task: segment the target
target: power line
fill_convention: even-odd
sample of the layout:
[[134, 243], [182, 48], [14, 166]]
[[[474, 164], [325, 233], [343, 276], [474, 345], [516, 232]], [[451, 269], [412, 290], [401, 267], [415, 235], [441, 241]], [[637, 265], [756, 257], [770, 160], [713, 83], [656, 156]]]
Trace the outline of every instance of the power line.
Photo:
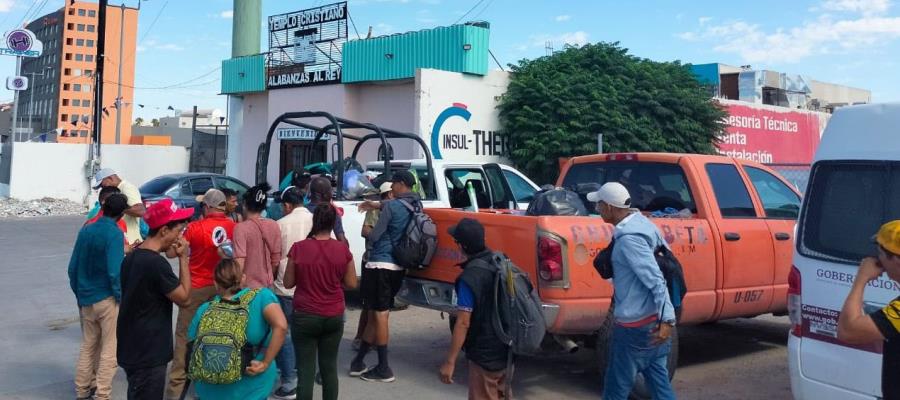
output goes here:
[[[23, 15], [23, 18], [21, 23], [16, 26], [16, 28], [18, 28], [22, 26], [27, 19], [28, 16], [40, 0], [34, 0], [32, 3]], [[5, 24], [5, 19], [4, 22]]]
[[479, 12], [472, 17], [473, 20], [476, 20], [493, 4], [494, 0], [490, 0]]
[[489, 48], [489, 53], [490, 55], [501, 70], [505, 72], [505, 70], [504, 68], [498, 60], [490, 49]]
[[359, 40], [361, 37], [356, 26], [351, 14], [350, 16], [348, 13], [348, 16], [355, 32]]
[[454, 25], [458, 24], [461, 21], [468, 15], [484, 2], [484, 0], [479, 0], [474, 6], [456, 20], [453, 24]]

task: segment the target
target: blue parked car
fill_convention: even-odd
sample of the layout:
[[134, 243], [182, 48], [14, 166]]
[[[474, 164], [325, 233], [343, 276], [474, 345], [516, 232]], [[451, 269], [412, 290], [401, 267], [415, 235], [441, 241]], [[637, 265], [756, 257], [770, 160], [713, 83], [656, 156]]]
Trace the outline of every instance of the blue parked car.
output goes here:
[[204, 194], [211, 188], [223, 189], [227, 188], [236, 191], [240, 198], [250, 187], [238, 179], [220, 174], [208, 173], [180, 173], [160, 176], [149, 181], [139, 188], [144, 205], [148, 206], [167, 197], [172, 198], [176, 205], [183, 208], [195, 208], [199, 215], [199, 209], [196, 197]]

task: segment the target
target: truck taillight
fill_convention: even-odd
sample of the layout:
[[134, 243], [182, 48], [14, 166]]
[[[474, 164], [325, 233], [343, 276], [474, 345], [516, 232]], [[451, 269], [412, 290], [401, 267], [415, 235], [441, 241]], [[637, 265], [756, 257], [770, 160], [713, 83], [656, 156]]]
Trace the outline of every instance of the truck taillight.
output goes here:
[[619, 153], [621, 154], [609, 154], [607, 157], [607, 161], [638, 161], [638, 155], [636, 154], [623, 154]]
[[562, 281], [564, 277], [563, 270], [563, 265], [562, 244], [558, 241], [550, 237], [543, 236], [539, 238], [539, 275], [542, 280], [550, 282]]
[[802, 319], [801, 278], [801, 274], [799, 270], [796, 266], [792, 266], [788, 279], [787, 305], [789, 317], [792, 327], [792, 334], [798, 337], [802, 337]]

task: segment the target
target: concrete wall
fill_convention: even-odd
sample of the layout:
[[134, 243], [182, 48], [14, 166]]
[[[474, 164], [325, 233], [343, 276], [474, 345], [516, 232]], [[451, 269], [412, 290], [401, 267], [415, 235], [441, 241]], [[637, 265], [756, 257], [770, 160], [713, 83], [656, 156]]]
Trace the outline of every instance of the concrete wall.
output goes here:
[[820, 100], [822, 107], [832, 104], [843, 104], [866, 103], [871, 103], [871, 92], [867, 90], [812, 80], [811, 85], [812, 92], [811, 97]]
[[[43, 143], [14, 143], [9, 193], [10, 197], [22, 200], [40, 199], [45, 197], [65, 199], [81, 202], [90, 194], [90, 188], [87, 180], [85, 167], [88, 157], [88, 146], [83, 144]], [[159, 175], [186, 172], [188, 168], [188, 153], [185, 148], [173, 146], [149, 146], [105, 145], [102, 149], [101, 167], [107, 167], [115, 169], [121, 177], [138, 186]]]

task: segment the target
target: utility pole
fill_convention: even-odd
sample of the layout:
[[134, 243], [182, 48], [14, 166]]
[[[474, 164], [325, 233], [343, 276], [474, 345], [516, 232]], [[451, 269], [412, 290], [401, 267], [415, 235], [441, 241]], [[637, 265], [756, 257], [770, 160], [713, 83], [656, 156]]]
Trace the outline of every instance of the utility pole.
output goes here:
[[120, 145], [121, 135], [121, 113], [123, 104], [122, 100], [122, 88], [123, 54], [124, 36], [125, 14], [125, 5], [123, 2], [120, 6], [121, 13], [120, 14], [119, 53], [117, 87], [118, 85], [116, 101], [116, 124], [115, 143]]
[[[12, 130], [11, 134], [12, 140], [14, 143], [18, 137], [17, 126], [18, 104], [19, 94], [19, 90], [14, 91], [13, 115], [12, 116]], [[16, 76], [20, 76], [22, 56], [16, 56]], [[29, 81], [29, 85], [31, 84]]]
[[106, 34], [108, 0], [99, 0], [98, 21], [97, 58], [97, 65], [95, 71], [95, 98], [93, 114], [93, 139], [96, 146], [96, 154], [99, 159], [101, 152], [102, 120], [103, 98], [104, 74]]

